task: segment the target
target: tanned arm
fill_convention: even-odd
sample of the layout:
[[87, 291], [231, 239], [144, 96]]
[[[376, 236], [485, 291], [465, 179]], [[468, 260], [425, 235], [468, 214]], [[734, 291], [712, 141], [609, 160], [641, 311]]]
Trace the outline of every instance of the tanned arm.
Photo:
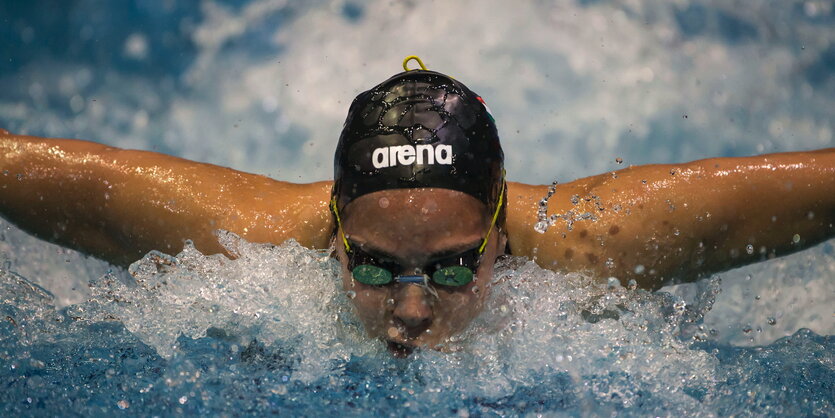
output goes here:
[[205, 253], [224, 252], [213, 233], [217, 229], [229, 230], [251, 241], [280, 243], [292, 237], [307, 247], [326, 248], [332, 227], [327, 206], [331, 182], [292, 184], [209, 164], [203, 164], [152, 152], [124, 150], [86, 141], [18, 136], [0, 130], [0, 215], [36, 236], [83, 252], [119, 265], [127, 265], [154, 249], [174, 254], [181, 250], [185, 239], [193, 240], [197, 248]]
[[[691, 281], [712, 273], [800, 250], [835, 236], [835, 148], [816, 151], [784, 153], [741, 158], [716, 158], [675, 165], [657, 165], [637, 166], [560, 185], [548, 203], [548, 215], [560, 214], [575, 220], [570, 230], [566, 220], [560, 219], [542, 235], [534, 231], [538, 203], [547, 193], [548, 186], [508, 185], [509, 207], [507, 225], [510, 244], [514, 254], [532, 257], [543, 267], [564, 271], [586, 270], [599, 277], [617, 277], [624, 283], [634, 278], [642, 288], [656, 289], [672, 281]], [[579, 219], [588, 212], [593, 219]]]

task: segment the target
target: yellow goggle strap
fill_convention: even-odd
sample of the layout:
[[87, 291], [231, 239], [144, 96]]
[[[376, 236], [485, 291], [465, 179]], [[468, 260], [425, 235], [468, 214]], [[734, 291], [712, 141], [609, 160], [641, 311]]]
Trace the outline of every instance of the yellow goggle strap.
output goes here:
[[479, 254], [483, 253], [484, 250], [488, 242], [492, 230], [496, 223], [498, 215], [503, 204], [504, 191], [506, 185], [505, 176], [505, 172], [503, 169], [502, 178], [502, 185], [499, 196], [497, 207], [493, 215], [490, 226], [488, 230], [487, 234], [478, 250]]
[[343, 241], [346, 251], [346, 252], [350, 252], [350, 246], [344, 233], [341, 223], [341, 219], [338, 212], [336, 198], [337, 197], [333, 196], [330, 203], [331, 209], [335, 216], [337, 223], [340, 235]]

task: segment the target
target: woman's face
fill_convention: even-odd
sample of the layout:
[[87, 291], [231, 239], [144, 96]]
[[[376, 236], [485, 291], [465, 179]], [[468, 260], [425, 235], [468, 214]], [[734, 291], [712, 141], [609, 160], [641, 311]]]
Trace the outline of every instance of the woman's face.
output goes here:
[[[444, 189], [421, 188], [380, 191], [362, 196], [349, 203], [341, 213], [345, 235], [351, 245], [373, 254], [395, 261], [402, 271], [392, 271], [394, 275], [413, 275], [436, 260], [436, 255], [464, 252], [479, 246], [487, 235], [492, 215], [484, 204], [466, 193]], [[354, 280], [348, 268], [348, 257], [341, 236], [337, 235], [337, 253], [342, 265], [344, 291], [349, 291], [359, 316], [370, 336], [382, 338], [389, 343], [389, 348], [397, 355], [407, 355], [416, 347], [442, 349], [449, 337], [464, 330], [482, 309], [489, 291], [495, 259], [504, 247], [505, 239], [494, 227], [473, 281], [460, 287], [451, 287], [434, 284], [394, 283], [380, 286], [366, 285]]]

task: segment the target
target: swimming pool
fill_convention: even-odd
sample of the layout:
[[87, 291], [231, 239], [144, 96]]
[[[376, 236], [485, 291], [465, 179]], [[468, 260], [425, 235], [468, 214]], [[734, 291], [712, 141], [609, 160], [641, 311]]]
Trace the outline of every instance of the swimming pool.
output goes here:
[[[835, 109], [835, 18], [831, 3], [808, 1], [753, 6], [747, 3], [577, 2], [559, 5], [492, 3], [488, 6], [371, 2], [206, 1], [195, 8], [172, 2], [137, 2], [119, 6], [76, 0], [57, 18], [40, 12], [50, 3], [0, 5], [9, 22], [0, 32], [11, 46], [0, 66], [0, 124], [15, 133], [91, 139], [121, 147], [155, 150], [299, 182], [330, 178], [332, 151], [348, 104], [357, 92], [398, 71], [402, 56], [417, 53], [432, 67], [465, 80], [490, 103], [505, 145], [509, 177], [517, 182], [548, 183], [621, 168], [615, 159], [637, 164], [834, 146], [831, 117]], [[722, 274], [717, 278], [656, 293], [592, 284], [582, 277], [557, 275], [512, 257], [499, 268], [491, 308], [449, 354], [422, 351], [409, 360], [391, 359], [380, 343], [363, 338], [327, 257], [289, 242], [275, 248], [222, 237], [244, 256], [234, 262], [188, 249], [175, 259], [152, 253], [125, 272], [33, 239], [4, 222], [0, 244], [0, 378], [3, 415], [98, 414], [119, 410], [142, 415], [192, 413], [262, 414], [273, 411], [310, 415], [336, 412], [357, 415], [516, 415], [534, 413], [601, 415], [617, 412], [638, 415], [718, 414], [831, 415], [834, 379], [835, 247], [832, 240], [805, 252]]]

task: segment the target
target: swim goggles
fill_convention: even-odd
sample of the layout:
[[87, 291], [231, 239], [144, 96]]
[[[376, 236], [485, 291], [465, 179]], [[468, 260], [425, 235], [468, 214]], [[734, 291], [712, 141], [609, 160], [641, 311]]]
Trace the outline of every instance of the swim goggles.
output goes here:
[[404, 283], [423, 283], [429, 279], [435, 284], [454, 287], [466, 285], [472, 281], [482, 257], [482, 252], [476, 247], [458, 254], [435, 261], [419, 270], [424, 274], [413, 275], [397, 275], [393, 273], [403, 271], [403, 267], [392, 261], [381, 257], [377, 257], [362, 250], [357, 246], [353, 246], [348, 255], [348, 267], [352, 274], [353, 278], [361, 283], [369, 285], [385, 285], [393, 282]]
[[498, 202], [486, 235], [482, 242], [478, 247], [435, 261], [421, 269], [422, 275], [400, 275], [395, 273], [405, 270], [393, 260], [388, 260], [382, 257], [377, 257], [364, 251], [357, 245], [352, 245], [345, 235], [343, 231], [335, 197], [331, 200], [330, 207], [336, 219], [339, 232], [344, 244], [349, 260], [348, 267], [352, 274], [353, 278], [363, 284], [381, 286], [395, 282], [400, 283], [423, 283], [430, 279], [435, 284], [454, 287], [463, 286], [469, 283], [473, 280], [493, 228], [497, 220], [503, 201], [505, 184], [503, 180]]

